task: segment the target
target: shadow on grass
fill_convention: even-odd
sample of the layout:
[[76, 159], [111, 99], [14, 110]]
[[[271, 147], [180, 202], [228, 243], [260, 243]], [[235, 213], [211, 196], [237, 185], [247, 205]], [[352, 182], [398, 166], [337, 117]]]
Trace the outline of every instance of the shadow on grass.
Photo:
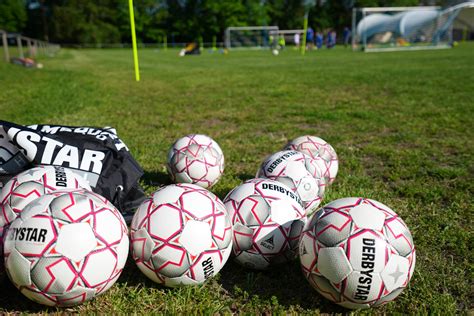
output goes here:
[[216, 188], [212, 188], [212, 192], [222, 201], [224, 201], [224, 200], [227, 195], [232, 189], [233, 188], [223, 187], [220, 187]]
[[[218, 280], [227, 295], [238, 304], [244, 304], [255, 299], [257, 296], [260, 301], [258, 305], [263, 306], [266, 304], [277, 304], [287, 309], [291, 306], [299, 306], [305, 309], [317, 309], [323, 313], [346, 313], [347, 310], [337, 305], [331, 303], [316, 292], [309, 284], [301, 273], [299, 264], [296, 260], [290, 263], [276, 266], [266, 271], [258, 271], [245, 268], [234, 262], [231, 257], [221, 271]], [[168, 293], [176, 290], [155, 283], [146, 277], [138, 268], [131, 258], [129, 257], [125, 268], [117, 283], [126, 284], [131, 287], [142, 286], [150, 288], [158, 288]]]
[[159, 171], [145, 171], [144, 174], [141, 179], [145, 185], [149, 186], [160, 187], [160, 186], [172, 184], [172, 182], [167, 173]]
[[242, 182], [255, 178], [255, 175], [253, 174], [245, 173], [241, 173], [237, 175], [237, 179], [238, 177]]
[[132, 257], [131, 252], [127, 259], [126, 264], [122, 273], [116, 283], [125, 283], [130, 286], [134, 287], [139, 285], [143, 285], [147, 287], [162, 287], [151, 280], [143, 274], [137, 266]]
[[[222, 186], [218, 185], [211, 188], [210, 190], [215, 194], [222, 200], [226, 197], [229, 192], [235, 187], [231, 186]], [[237, 177], [241, 182], [239, 185], [248, 180], [256, 178], [254, 177], [256, 176], [248, 173], [241, 173], [237, 175]]]
[[0, 305], [5, 312], [8, 313], [10, 312], [16, 314], [19, 312], [24, 313], [55, 313], [63, 311], [63, 309], [52, 307], [48, 307], [34, 302], [29, 299], [22, 294], [10, 281], [5, 272], [1, 271], [0, 274], [0, 293], [7, 294], [9, 295], [0, 295]]
[[304, 277], [300, 270], [300, 266], [297, 260], [292, 262], [272, 267], [271, 269], [264, 271], [250, 270], [239, 265], [230, 258], [223, 270], [219, 273], [221, 274], [220, 282], [225, 289], [233, 296], [240, 296], [243, 290], [250, 295], [249, 299], [253, 296], [257, 295], [259, 299], [271, 302], [276, 298], [279, 305], [288, 308], [291, 306], [299, 306], [305, 309], [318, 309], [323, 313], [345, 313], [347, 310], [337, 305], [331, 303], [320, 295], [312, 288]]

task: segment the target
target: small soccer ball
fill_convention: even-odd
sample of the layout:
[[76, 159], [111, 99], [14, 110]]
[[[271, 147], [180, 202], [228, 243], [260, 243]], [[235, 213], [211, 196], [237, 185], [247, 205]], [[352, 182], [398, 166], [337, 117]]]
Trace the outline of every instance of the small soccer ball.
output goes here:
[[306, 220], [306, 214], [298, 195], [285, 185], [279, 182], [267, 179], [253, 179], [245, 182], [231, 191], [223, 201], [231, 219], [233, 227], [233, 237], [234, 241], [233, 250], [236, 261], [242, 265], [254, 269], [263, 270], [274, 264], [283, 263], [296, 258], [299, 237]]
[[25, 296], [38, 303], [51, 306], [69, 306], [83, 303], [104, 292], [113, 285], [121, 273], [128, 255], [129, 243], [127, 226], [120, 212], [109, 202], [101, 196], [86, 190], [59, 190], [42, 196], [30, 203], [11, 224], [5, 235], [5, 265], [8, 276], [13, 283]]
[[201, 284], [218, 273], [227, 261], [232, 249], [232, 227], [224, 205], [214, 194], [198, 186], [191, 184], [174, 184], [162, 188], [155, 192], [150, 199], [145, 200], [140, 206], [133, 217], [131, 228], [132, 255], [138, 267], [148, 278], [160, 284], [171, 287], [186, 285]]
[[296, 138], [285, 145], [284, 150], [294, 150], [308, 155], [317, 161], [320, 165], [323, 171], [323, 176], [325, 177], [328, 184], [332, 184], [336, 177], [338, 170], [338, 158], [336, 153], [333, 147], [328, 143], [319, 137], [307, 135]]
[[256, 176], [258, 178], [266, 178], [280, 182], [286, 185], [294, 192], [298, 194], [302, 201], [306, 211], [309, 215], [319, 206], [324, 196], [326, 181], [322, 174], [322, 170], [317, 161], [302, 153], [295, 151], [280, 151], [268, 157], [262, 164]]
[[1, 244], [2, 236], [2, 230], [6, 230], [7, 226], [17, 217], [28, 204], [43, 195], [61, 189], [81, 189], [91, 190], [89, 183], [83, 178], [75, 173], [70, 169], [57, 166], [38, 166], [22, 172], [8, 181], [3, 188], [0, 194], [0, 229], [0, 256], [2, 248]]
[[179, 139], [173, 144], [168, 153], [167, 167], [168, 173], [174, 183], [190, 183], [198, 185], [204, 188], [210, 188], [217, 182], [223, 173], [224, 169], [224, 156], [222, 151], [218, 144], [212, 139], [205, 135], [195, 134], [191, 134]]
[[299, 250], [300, 260], [303, 272], [311, 285], [324, 297], [344, 307], [354, 309], [378, 306], [394, 300], [408, 284], [414, 272], [416, 256], [414, 243], [409, 229], [400, 217], [386, 205], [373, 200], [362, 198], [342, 198], [327, 204], [313, 215], [307, 223], [301, 236]]
[[274, 56], [278, 56], [279, 54], [279, 50], [278, 49], [274, 49], [273, 48], [272, 53]]

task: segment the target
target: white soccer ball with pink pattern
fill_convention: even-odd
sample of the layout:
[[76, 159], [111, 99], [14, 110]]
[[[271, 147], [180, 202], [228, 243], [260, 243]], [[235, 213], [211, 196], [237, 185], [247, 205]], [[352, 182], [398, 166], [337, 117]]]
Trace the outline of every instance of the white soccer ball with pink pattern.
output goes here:
[[411, 234], [407, 226], [397, 214], [384, 204], [370, 199], [362, 198], [342, 198], [329, 203], [315, 213], [307, 223], [301, 236], [299, 250], [300, 260], [303, 272], [310, 283], [322, 296], [344, 307], [353, 309], [375, 307], [394, 300], [408, 284], [414, 272], [416, 256], [415, 248]]
[[168, 172], [173, 182], [178, 183], [190, 183], [198, 185], [204, 188], [210, 188], [219, 180], [223, 173], [224, 169], [224, 155], [219, 145], [209, 136], [197, 134], [191, 134], [177, 140], [172, 146], [168, 152], [167, 167]]
[[306, 135], [294, 139], [285, 145], [284, 150], [294, 150], [308, 155], [317, 161], [320, 165], [327, 183], [332, 184], [336, 177], [338, 170], [338, 158], [336, 153], [333, 147], [328, 143], [324, 140], [318, 137], [314, 136]]
[[108, 201], [100, 195], [84, 190], [63, 190], [43, 195], [27, 205], [6, 231], [4, 246], [6, 271], [11, 281], [25, 296], [38, 303], [51, 306], [70, 306], [80, 304], [103, 293], [113, 285], [120, 275], [126, 262], [129, 248], [128, 229], [120, 212]]
[[267, 269], [271, 265], [282, 263], [295, 259], [297, 254], [299, 237], [306, 221], [306, 214], [301, 200], [298, 195], [285, 185], [279, 182], [268, 179], [253, 179], [245, 182], [231, 191], [224, 200], [225, 205], [233, 225], [233, 234], [234, 242], [233, 251], [237, 262], [246, 267], [261, 270]]
[[192, 184], [173, 184], [160, 189], [153, 194], [151, 199], [147, 199], [140, 206], [133, 217], [131, 228], [132, 255], [138, 267], [148, 278], [162, 285], [173, 287], [187, 285], [199, 284], [216, 275], [225, 264], [232, 250], [232, 227], [224, 205], [217, 196], [207, 190]]
[[70, 169], [58, 166], [38, 166], [22, 172], [11, 179], [7, 182], [1, 191], [0, 196], [0, 258], [2, 253], [2, 231], [5, 231], [10, 223], [17, 218], [17, 217], [27, 205], [39, 197], [57, 190], [66, 189], [81, 189], [92, 190], [88, 182], [82, 177]]
[[291, 150], [280, 151], [266, 158], [259, 169], [256, 176], [258, 178], [266, 178], [280, 182], [289, 187], [294, 193], [298, 194], [308, 215], [312, 214], [317, 208], [323, 199], [326, 185], [326, 180], [323, 175], [323, 170], [316, 160], [305, 154]]

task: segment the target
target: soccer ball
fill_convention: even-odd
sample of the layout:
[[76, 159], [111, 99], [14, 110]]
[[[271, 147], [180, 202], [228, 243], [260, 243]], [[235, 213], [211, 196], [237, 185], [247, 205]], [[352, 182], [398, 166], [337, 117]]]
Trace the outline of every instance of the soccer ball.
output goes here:
[[317, 161], [321, 167], [323, 171], [323, 175], [327, 180], [328, 185], [333, 183], [336, 177], [338, 170], [338, 160], [337, 155], [333, 147], [328, 143], [319, 137], [306, 135], [297, 138], [289, 142], [284, 148], [284, 150], [293, 150], [301, 152], [308, 155]]
[[61, 189], [77, 189], [82, 188], [90, 191], [91, 187], [85, 179], [75, 173], [70, 169], [58, 166], [38, 166], [25, 171], [10, 179], [4, 186], [0, 195], [0, 207], [2, 212], [0, 214], [0, 226], [6, 225], [13, 221], [26, 205], [37, 198], [45, 194]]
[[173, 144], [168, 153], [167, 168], [169, 174], [174, 183], [190, 183], [198, 185], [204, 188], [210, 188], [217, 182], [223, 173], [224, 169], [224, 156], [222, 151], [218, 144], [212, 139], [205, 135], [191, 134], [179, 139]]
[[5, 231], [7, 227], [30, 202], [45, 194], [61, 189], [81, 189], [91, 190], [91, 188], [86, 180], [67, 168], [56, 166], [39, 166], [25, 171], [19, 174], [8, 181], [3, 188], [0, 194], [0, 255], [2, 248], [2, 230]]
[[122, 215], [111, 203], [101, 196], [86, 190], [59, 190], [42, 196], [27, 205], [10, 226], [5, 235], [5, 265], [9, 278], [22, 293], [35, 302], [51, 306], [68, 306], [80, 304], [104, 292], [113, 285], [121, 273], [126, 261], [129, 247], [128, 230]]
[[200, 284], [217, 274], [226, 262], [231, 252], [232, 246], [232, 227], [224, 205], [214, 194], [196, 185], [190, 184], [175, 184], [161, 188], [153, 194], [152, 198], [144, 201], [134, 215], [131, 226], [132, 255], [138, 267], [148, 278], [162, 285], [173, 287], [184, 285]]
[[308, 214], [312, 213], [320, 204], [324, 194], [326, 184], [325, 179], [322, 174], [322, 170], [315, 160], [306, 155], [296, 151], [280, 151], [268, 157], [262, 164], [256, 176], [258, 178], [268, 178], [283, 183], [293, 191], [299, 195]]
[[224, 203], [233, 223], [233, 236], [234, 242], [233, 251], [237, 262], [246, 267], [261, 270], [268, 268], [272, 264], [276, 264], [286, 262], [295, 258], [297, 253], [299, 237], [306, 220], [306, 214], [299, 196], [282, 183], [267, 179], [253, 179], [247, 181], [235, 188], [226, 196]]
[[278, 49], [274, 49], [273, 48], [272, 53], [274, 56], [278, 56], [279, 54], [279, 50]]
[[413, 275], [416, 257], [414, 243], [410, 232], [403, 220], [387, 206], [379, 202], [363, 198], [342, 198], [328, 204], [316, 212], [307, 223], [301, 236], [299, 250], [300, 260], [303, 272], [310, 283], [322, 296], [334, 302], [347, 308], [367, 308], [384, 304], [391, 301], [397, 297], [407, 285]]

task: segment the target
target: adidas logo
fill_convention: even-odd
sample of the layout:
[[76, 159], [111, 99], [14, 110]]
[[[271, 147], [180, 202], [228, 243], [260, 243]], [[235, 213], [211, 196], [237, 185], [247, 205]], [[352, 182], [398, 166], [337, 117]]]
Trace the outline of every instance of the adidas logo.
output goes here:
[[261, 244], [264, 247], [270, 250], [273, 250], [275, 248], [274, 243], [274, 237], [273, 235], [271, 236], [267, 239], [262, 241]]

